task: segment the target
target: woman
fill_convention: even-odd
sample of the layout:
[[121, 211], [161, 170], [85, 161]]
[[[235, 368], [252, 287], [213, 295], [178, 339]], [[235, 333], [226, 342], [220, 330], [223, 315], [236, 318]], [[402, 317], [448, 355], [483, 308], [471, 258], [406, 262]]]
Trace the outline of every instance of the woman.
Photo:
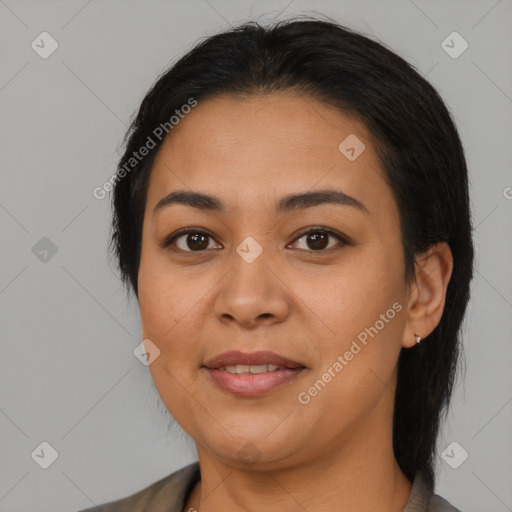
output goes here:
[[466, 162], [456, 127], [438, 94], [408, 63], [378, 43], [329, 21], [302, 20], [282, 22], [266, 29], [253, 22], [206, 39], [167, 71], [148, 92], [127, 136], [127, 145], [114, 181], [114, 213], [112, 243], [125, 284], [132, 287], [139, 303], [147, 362], [163, 403], [196, 443], [199, 460], [127, 498], [103, 506], [101, 510], [120, 511], [328, 510], [406, 512], [458, 510], [434, 493], [434, 457], [438, 428], [449, 403], [457, 363], [460, 329], [469, 296], [473, 259]]

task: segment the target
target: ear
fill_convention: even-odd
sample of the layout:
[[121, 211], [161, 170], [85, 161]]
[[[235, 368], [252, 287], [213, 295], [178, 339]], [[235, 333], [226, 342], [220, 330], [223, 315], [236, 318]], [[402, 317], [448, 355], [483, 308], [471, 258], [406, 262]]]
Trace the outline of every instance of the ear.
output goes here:
[[406, 323], [401, 346], [409, 348], [417, 344], [416, 335], [425, 338], [433, 331], [440, 321], [444, 308], [447, 288], [452, 274], [453, 266], [453, 256], [449, 246], [446, 242], [439, 242], [429, 248], [426, 252], [416, 256], [415, 267], [415, 278], [409, 288], [409, 294]]

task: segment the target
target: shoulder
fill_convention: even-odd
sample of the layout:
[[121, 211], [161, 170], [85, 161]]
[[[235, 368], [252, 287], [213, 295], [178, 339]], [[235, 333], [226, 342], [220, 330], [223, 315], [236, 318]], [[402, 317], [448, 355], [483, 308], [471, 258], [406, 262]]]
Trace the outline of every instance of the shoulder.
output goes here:
[[430, 509], [429, 507], [428, 512], [461, 512], [460, 510], [452, 505], [446, 500], [438, 495], [434, 494], [432, 497], [430, 504]]
[[422, 472], [418, 472], [415, 477], [409, 499], [403, 511], [404, 512], [462, 512], [442, 497], [434, 493], [432, 488], [427, 485], [427, 480]]
[[200, 478], [199, 464], [196, 462], [186, 466], [143, 489], [127, 497], [83, 510], [79, 512], [142, 512], [148, 510], [155, 512], [181, 512], [188, 494], [194, 485]]

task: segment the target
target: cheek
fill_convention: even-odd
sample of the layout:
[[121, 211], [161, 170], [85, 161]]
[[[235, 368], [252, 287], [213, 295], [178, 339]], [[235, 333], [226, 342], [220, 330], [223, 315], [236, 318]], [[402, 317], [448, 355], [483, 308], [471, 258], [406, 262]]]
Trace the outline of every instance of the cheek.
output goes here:
[[160, 350], [159, 356], [148, 366], [156, 388], [164, 404], [178, 422], [185, 421], [192, 400], [188, 391], [191, 383], [191, 377], [196, 369], [196, 360], [198, 352], [197, 340], [198, 311], [192, 305], [200, 299], [200, 294], [193, 293], [189, 290], [184, 294], [183, 284], [177, 283], [154, 266], [149, 265], [150, 271], [141, 261], [141, 270], [139, 274], [139, 305], [142, 327], [143, 339], [149, 338]]
[[173, 302], [170, 293], [166, 291], [166, 286], [163, 280], [157, 278], [156, 274], [145, 272], [139, 272], [139, 279], [138, 283], [139, 297], [138, 299], [143, 333], [143, 337], [156, 338], [162, 338], [166, 331], [170, 329], [177, 321]]
[[313, 290], [303, 289], [303, 296], [307, 298], [307, 302], [320, 318], [326, 318], [326, 323], [331, 329], [331, 334], [344, 339], [355, 336], [366, 327], [374, 324], [382, 314], [392, 307], [394, 302], [403, 300], [403, 284], [401, 276], [402, 269], [400, 265], [390, 266], [385, 258], [354, 258], [354, 262], [332, 270], [323, 284], [322, 291], [319, 287]]
[[180, 319], [184, 318], [188, 309], [190, 309], [190, 303], [198, 300], [200, 296], [196, 286], [192, 286], [179, 278], [184, 274], [177, 270], [172, 270], [163, 256], [149, 249], [143, 249], [138, 276], [138, 299], [144, 336], [162, 338], [166, 337], [170, 330], [180, 323]]
[[[204, 324], [206, 302], [205, 297], [212, 286], [203, 279], [197, 278], [192, 280], [184, 278], [184, 273], [175, 270], [171, 273], [169, 268], [157, 263], [153, 265], [153, 260], [147, 258], [142, 260], [139, 275], [139, 306], [143, 337], [148, 338], [157, 345], [160, 350], [160, 354], [155, 367], [149, 366], [152, 373], [160, 366], [182, 380], [198, 365], [201, 354], [201, 331], [200, 326]], [[158, 386], [159, 379], [155, 372], [155, 382]]]
[[374, 256], [356, 261], [345, 269], [341, 267], [334, 271], [322, 294], [310, 294], [310, 306], [330, 329], [325, 329], [327, 336], [317, 337], [319, 350], [322, 355], [322, 364], [317, 374], [324, 375], [328, 370], [340, 377], [333, 379], [332, 392], [349, 400], [353, 397], [361, 397], [361, 389], [367, 389], [369, 400], [375, 397], [384, 382], [389, 382], [398, 357], [405, 320], [403, 271], [400, 260], [396, 259], [392, 267], [389, 263], [390, 259], [375, 251]]

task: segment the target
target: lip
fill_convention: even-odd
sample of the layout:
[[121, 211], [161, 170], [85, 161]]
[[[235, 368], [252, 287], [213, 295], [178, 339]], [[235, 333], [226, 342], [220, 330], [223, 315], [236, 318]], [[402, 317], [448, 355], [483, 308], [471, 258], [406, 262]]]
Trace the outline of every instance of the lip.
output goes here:
[[285, 368], [258, 374], [234, 374], [224, 370], [218, 369], [204, 368], [208, 373], [214, 382], [223, 390], [237, 396], [243, 396], [247, 397], [264, 395], [278, 388], [295, 380], [307, 370], [304, 366], [296, 369]]
[[[292, 382], [307, 370], [305, 365], [270, 351], [261, 351], [250, 353], [245, 353], [238, 351], [229, 351], [221, 354], [207, 361], [202, 368], [209, 374], [212, 379], [221, 389], [237, 396], [260, 396], [268, 393], [285, 384]], [[281, 367], [275, 370], [262, 373], [234, 374], [222, 369], [227, 366], [238, 365], [256, 365], [271, 364]]]
[[253, 365], [272, 364], [289, 369], [305, 368], [305, 365], [270, 351], [261, 351], [250, 353], [246, 353], [239, 351], [229, 351], [216, 356], [205, 362], [203, 366], [209, 369], [218, 369], [222, 367], [240, 364], [241, 365]]

